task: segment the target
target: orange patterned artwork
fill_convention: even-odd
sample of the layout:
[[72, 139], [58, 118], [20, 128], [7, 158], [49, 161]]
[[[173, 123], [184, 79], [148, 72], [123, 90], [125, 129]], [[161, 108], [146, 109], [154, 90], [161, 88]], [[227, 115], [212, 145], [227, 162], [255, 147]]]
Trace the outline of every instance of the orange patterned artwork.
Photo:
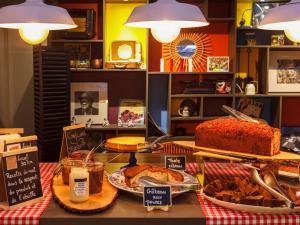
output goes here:
[[[170, 65], [173, 69], [174, 72], [184, 72], [188, 71], [188, 64], [189, 59], [192, 59], [193, 71], [197, 72], [206, 71], [207, 57], [212, 55], [212, 41], [210, 37], [206, 34], [200, 33], [181, 33], [176, 40], [172, 42], [167, 44], [163, 44], [162, 49], [162, 55], [165, 61], [165, 65]], [[172, 63], [172, 58], [173, 60], [173, 66]]]

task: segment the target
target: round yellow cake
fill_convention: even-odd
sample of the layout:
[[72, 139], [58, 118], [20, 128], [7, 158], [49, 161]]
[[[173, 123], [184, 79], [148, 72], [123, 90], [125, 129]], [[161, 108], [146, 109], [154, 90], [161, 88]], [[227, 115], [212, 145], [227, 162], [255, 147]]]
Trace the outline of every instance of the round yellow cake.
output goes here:
[[123, 151], [136, 151], [147, 147], [147, 142], [145, 141], [145, 137], [131, 137], [125, 136], [123, 137], [119, 137], [111, 138], [106, 141], [106, 147], [111, 149]]

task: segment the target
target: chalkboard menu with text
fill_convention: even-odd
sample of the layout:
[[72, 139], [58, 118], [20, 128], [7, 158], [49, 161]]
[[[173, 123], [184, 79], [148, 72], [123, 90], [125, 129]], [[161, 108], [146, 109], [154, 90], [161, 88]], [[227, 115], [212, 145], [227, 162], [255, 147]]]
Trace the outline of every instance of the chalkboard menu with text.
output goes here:
[[86, 150], [88, 149], [87, 142], [87, 137], [85, 129], [85, 125], [80, 124], [78, 125], [74, 125], [66, 127], [63, 128], [63, 138], [62, 143], [60, 156], [60, 160], [64, 158], [64, 157], [68, 157], [74, 152], [82, 150]]
[[33, 147], [31, 148], [23, 149], [9, 152], [5, 152], [1, 153], [1, 174], [2, 182], [0, 182], [4, 187], [0, 187], [2, 191], [5, 190], [6, 198], [1, 200], [1, 202], [5, 201], [7, 206], [10, 207], [18, 205], [24, 205], [28, 202], [32, 203], [40, 200], [43, 196], [39, 166], [37, 147]]

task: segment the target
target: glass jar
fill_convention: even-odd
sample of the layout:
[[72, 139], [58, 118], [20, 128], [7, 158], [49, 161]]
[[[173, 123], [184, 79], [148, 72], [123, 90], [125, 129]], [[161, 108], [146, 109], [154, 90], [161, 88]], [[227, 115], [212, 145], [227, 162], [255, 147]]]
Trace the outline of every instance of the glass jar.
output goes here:
[[70, 159], [66, 159], [64, 163], [63, 162], [62, 176], [63, 182], [65, 185], [69, 185], [69, 177], [71, 170], [71, 168], [76, 167], [83, 167], [83, 163], [82, 160], [76, 160]]
[[100, 193], [102, 190], [103, 180], [104, 168], [104, 164], [100, 162], [91, 162], [93, 163], [88, 163], [87, 166], [89, 174], [89, 193], [92, 194]]
[[89, 173], [87, 168], [79, 167], [73, 167], [72, 166], [71, 171], [69, 178], [70, 196], [70, 200], [73, 202], [83, 202], [88, 200], [89, 198]]

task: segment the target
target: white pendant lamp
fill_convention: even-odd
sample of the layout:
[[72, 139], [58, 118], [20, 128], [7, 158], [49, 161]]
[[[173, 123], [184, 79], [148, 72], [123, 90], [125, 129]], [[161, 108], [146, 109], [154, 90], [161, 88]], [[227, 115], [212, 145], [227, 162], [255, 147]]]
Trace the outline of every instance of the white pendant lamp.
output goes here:
[[43, 2], [43, 0], [26, 0], [24, 3], [16, 5], [12, 5], [0, 8], [0, 28], [18, 29], [21, 37], [24, 41], [30, 44], [39, 44], [43, 42], [47, 37], [49, 33], [49, 30], [59, 30], [76, 28], [77, 26], [74, 22], [71, 17], [68, 13], [66, 9], [59, 7], [48, 5]]
[[292, 1], [286, 4], [270, 9], [270, 10], [265, 16], [258, 27], [258, 28], [262, 29], [271, 30], [284, 30], [287, 37], [291, 40], [295, 42], [300, 42], [300, 0], [292, 0]]
[[175, 0], [158, 0], [157, 2], [136, 7], [133, 11], [125, 24], [125, 25], [130, 27], [145, 28], [150, 28], [152, 34], [155, 39], [162, 43], [169, 43], [176, 39], [180, 32], [180, 28], [185, 28], [200, 27], [209, 25], [209, 24], [201, 11], [197, 6], [189, 4], [184, 3], [180, 3]]

